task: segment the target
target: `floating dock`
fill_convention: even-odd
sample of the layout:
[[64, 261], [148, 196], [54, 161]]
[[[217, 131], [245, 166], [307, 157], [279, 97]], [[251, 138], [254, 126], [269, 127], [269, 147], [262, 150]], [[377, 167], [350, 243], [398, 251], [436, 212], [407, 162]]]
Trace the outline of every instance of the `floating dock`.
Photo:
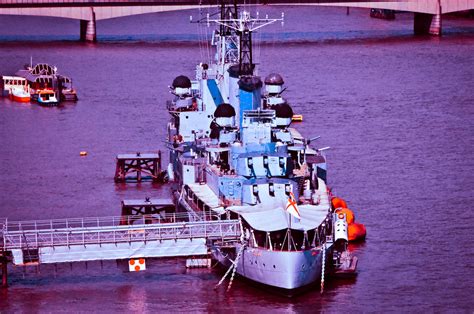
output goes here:
[[161, 167], [161, 153], [159, 150], [158, 153], [143, 153], [138, 152], [135, 154], [119, 154], [116, 158], [116, 170], [114, 180], [118, 182], [135, 181], [140, 182], [144, 179], [150, 179], [153, 181], [158, 182], [162, 180]]
[[2, 285], [7, 287], [7, 263], [12, 262], [16, 265], [32, 265], [53, 263], [143, 258], [200, 256], [209, 254], [208, 240], [231, 241], [238, 241], [241, 234], [240, 224], [238, 220], [186, 221], [188, 214], [167, 214], [163, 213], [159, 215], [145, 215], [125, 217], [129, 224], [122, 224], [124, 216], [112, 217], [89, 218], [12, 222], [5, 220], [1, 222], [0, 241], [0, 258], [2, 273]]

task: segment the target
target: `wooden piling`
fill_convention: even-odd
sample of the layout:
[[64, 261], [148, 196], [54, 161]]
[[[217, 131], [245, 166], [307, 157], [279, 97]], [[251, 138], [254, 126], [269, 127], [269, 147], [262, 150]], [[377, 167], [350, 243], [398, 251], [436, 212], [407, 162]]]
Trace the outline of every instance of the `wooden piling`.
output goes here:
[[4, 288], [8, 287], [8, 268], [6, 256], [0, 255], [1, 266], [2, 274], [2, 287]]

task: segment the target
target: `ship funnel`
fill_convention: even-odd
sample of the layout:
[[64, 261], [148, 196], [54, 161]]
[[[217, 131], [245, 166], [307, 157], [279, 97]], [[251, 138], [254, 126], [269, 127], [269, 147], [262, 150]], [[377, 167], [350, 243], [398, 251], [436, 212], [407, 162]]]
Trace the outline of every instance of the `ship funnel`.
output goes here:
[[260, 108], [261, 102], [261, 94], [262, 82], [260, 78], [256, 76], [242, 76], [238, 82], [239, 88], [239, 98], [240, 102], [239, 115], [240, 125], [242, 124], [243, 116], [243, 112], [249, 110], [256, 110]]

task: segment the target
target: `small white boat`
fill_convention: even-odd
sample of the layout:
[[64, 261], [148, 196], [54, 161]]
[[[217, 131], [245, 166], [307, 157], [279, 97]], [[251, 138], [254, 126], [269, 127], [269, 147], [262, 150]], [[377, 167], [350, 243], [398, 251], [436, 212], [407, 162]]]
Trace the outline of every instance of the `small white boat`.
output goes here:
[[38, 93], [38, 102], [40, 105], [49, 106], [55, 106], [59, 104], [58, 100], [54, 91], [50, 89], [43, 89], [45, 90], [40, 90]]

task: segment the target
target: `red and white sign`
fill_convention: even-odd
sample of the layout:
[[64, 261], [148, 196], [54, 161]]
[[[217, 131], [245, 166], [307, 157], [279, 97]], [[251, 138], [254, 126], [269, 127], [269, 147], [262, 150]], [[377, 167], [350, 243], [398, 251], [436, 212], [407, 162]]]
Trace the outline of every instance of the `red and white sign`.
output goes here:
[[145, 258], [140, 258], [138, 259], [130, 259], [129, 262], [129, 270], [130, 272], [146, 270]]

